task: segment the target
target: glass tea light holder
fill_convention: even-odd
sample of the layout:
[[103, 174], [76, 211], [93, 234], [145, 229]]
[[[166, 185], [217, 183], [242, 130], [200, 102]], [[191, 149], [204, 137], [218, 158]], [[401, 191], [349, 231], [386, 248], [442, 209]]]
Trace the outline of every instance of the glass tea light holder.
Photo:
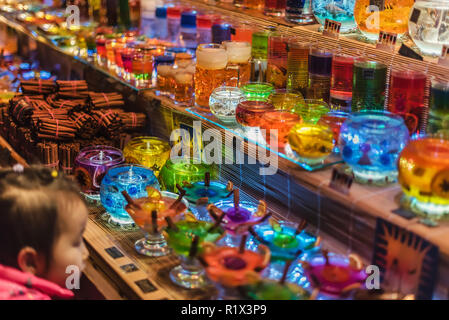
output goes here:
[[134, 221], [145, 233], [145, 237], [140, 239], [135, 242], [135, 249], [140, 254], [152, 257], [158, 257], [168, 255], [171, 250], [164, 235], [160, 229], [167, 226], [167, 218], [171, 221], [177, 221], [182, 218], [184, 213], [187, 211], [189, 204], [181, 195], [165, 191], [160, 191], [151, 187], [147, 187], [147, 196], [136, 199], [131, 198], [129, 194], [125, 191], [121, 192], [127, 202], [125, 209], [129, 215]]
[[271, 253], [271, 264], [263, 274], [272, 279], [277, 279], [281, 277], [283, 272], [285, 263], [289, 261], [294, 261], [300, 256], [303, 258], [315, 254], [319, 249], [320, 239], [313, 235], [305, 231], [307, 224], [305, 221], [297, 223], [286, 221], [277, 221], [270, 219], [268, 224], [259, 224], [253, 228], [252, 233], [256, 244], [262, 244], [268, 247]]
[[212, 113], [222, 122], [226, 124], [236, 124], [236, 119], [235, 112], [238, 104], [247, 100], [242, 90], [236, 87], [222, 86], [215, 89], [210, 96], [209, 101], [209, 106]]
[[311, 45], [312, 44], [307, 42], [301, 43], [293, 41], [288, 44], [289, 46], [287, 65], [287, 90], [291, 92], [299, 92], [303, 94], [303, 97], [306, 93], [306, 90], [308, 86], [308, 79], [309, 73], [308, 69], [309, 63], [309, 56]]
[[100, 201], [100, 188], [102, 180], [109, 168], [124, 163], [124, 157], [121, 150], [107, 146], [98, 145], [84, 148], [81, 150], [75, 159], [74, 172], [74, 176], [86, 198], [96, 201]]
[[367, 184], [373, 184], [382, 185], [396, 181], [398, 173], [397, 168], [397, 160], [401, 151], [409, 141], [409, 132], [401, 116], [396, 115], [385, 111], [368, 111], [351, 114], [341, 127], [339, 141], [339, 147], [344, 161], [351, 167], [357, 182]]
[[314, 124], [318, 122], [322, 116], [328, 113], [330, 109], [327, 103], [321, 100], [317, 99], [305, 99], [303, 103], [299, 103], [290, 108], [290, 111], [299, 115], [304, 122], [310, 123]]
[[345, 112], [337, 111], [331, 111], [326, 114], [322, 115], [317, 123], [320, 124], [326, 125], [332, 130], [334, 137], [334, 153], [338, 154], [340, 152], [338, 146], [339, 139], [341, 127], [344, 122], [346, 121], [349, 116], [349, 114]]
[[367, 0], [356, 0], [354, 8], [354, 17], [359, 29], [368, 40], [374, 41], [378, 40], [380, 30], [391, 33], [395, 33], [399, 36], [401, 36], [408, 31], [408, 23], [411, 9], [414, 4], [414, 0], [395, 0], [394, 2], [388, 3], [385, 1], [376, 2], [377, 9], [376, 14], [378, 23], [375, 22], [376, 17], [372, 17], [373, 13], [370, 9], [374, 2]]
[[332, 67], [332, 63], [334, 52], [333, 50], [315, 48], [311, 47], [309, 55], [309, 84], [307, 90], [307, 98], [312, 99], [320, 99], [329, 102], [330, 94], [331, 77]]
[[355, 0], [333, 0], [329, 1], [321, 0], [312, 0], [312, 7], [313, 13], [317, 21], [323, 26], [324, 26], [326, 18], [334, 21], [341, 22], [340, 33], [345, 33], [354, 32], [357, 28], [354, 17], [354, 12]]
[[209, 279], [215, 284], [219, 291], [217, 299], [224, 300], [240, 299], [240, 291], [236, 288], [252, 283], [257, 279], [259, 274], [266, 268], [270, 260], [270, 251], [265, 245], [259, 245], [255, 250], [245, 249], [246, 241], [246, 236], [238, 247], [222, 246], [217, 246], [211, 243], [203, 243], [204, 248], [201, 260], [205, 268], [206, 273]]
[[364, 287], [367, 275], [363, 264], [357, 255], [351, 254], [347, 256], [335, 254], [322, 250], [322, 254], [314, 256], [308, 261], [304, 261], [302, 264], [306, 276], [313, 285], [319, 288], [320, 294], [329, 297], [338, 297], [346, 290], [350, 288]]
[[225, 48], [228, 56], [228, 61], [226, 69], [227, 74], [226, 77], [226, 85], [229, 86], [239, 87], [239, 86], [250, 81], [251, 71], [251, 66], [250, 62], [251, 58], [251, 45], [249, 42], [225, 41], [222, 43]]
[[425, 100], [425, 94], [427, 79], [426, 73], [408, 68], [392, 68], [390, 81], [389, 92], [388, 111], [402, 116], [408, 128], [411, 135], [416, 133], [419, 134], [424, 128], [426, 124], [426, 108], [424, 104]]
[[175, 83], [174, 91], [174, 95], [175, 103], [181, 105], [185, 106], [189, 106], [193, 105], [194, 101], [194, 82], [192, 73], [181, 70], [176, 71], [174, 77], [174, 85]]
[[257, 142], [263, 143], [266, 141], [262, 136], [259, 128], [262, 122], [262, 117], [265, 112], [272, 111], [274, 110], [274, 106], [266, 102], [262, 101], [244, 101], [239, 103], [236, 109], [236, 118], [237, 122], [241, 127], [245, 134]]
[[240, 88], [246, 97], [247, 100], [256, 101], [267, 101], [269, 97], [274, 90], [274, 89], [273, 85], [269, 83], [259, 82], [249, 82], [247, 83], [242, 85]]
[[186, 215], [185, 219], [175, 222], [168, 219], [168, 226], [164, 232], [168, 243], [172, 250], [181, 258], [181, 264], [175, 267], [170, 271], [169, 275], [172, 282], [183, 288], [190, 289], [195, 289], [207, 286], [209, 282], [206, 276], [204, 268], [197, 259], [197, 255], [201, 255], [203, 251], [203, 244], [206, 242], [215, 242], [222, 238], [225, 231], [220, 225], [220, 221], [211, 222], [207, 221], [197, 220], [190, 215]]
[[322, 164], [327, 157], [332, 153], [334, 147], [333, 134], [330, 128], [324, 125], [302, 122], [304, 123], [297, 124], [292, 128], [288, 136], [288, 142], [285, 147], [286, 155], [301, 163], [304, 163], [308, 165], [315, 165]]
[[249, 229], [258, 224], [262, 223], [268, 219], [271, 215], [267, 212], [266, 203], [261, 199], [258, 204], [250, 201], [241, 201], [239, 189], [235, 188], [233, 193], [234, 197], [232, 200], [224, 200], [217, 202], [212, 205], [208, 206], [209, 212], [213, 213], [218, 217], [223, 217], [222, 226], [226, 231], [227, 235], [223, 240], [223, 242], [230, 246], [238, 246], [242, 237], [248, 235]]
[[185, 197], [190, 203], [199, 205], [203, 205], [220, 201], [229, 198], [233, 192], [233, 185], [230, 181], [226, 184], [222, 183], [217, 180], [210, 180], [210, 173], [206, 171], [205, 175], [204, 180], [191, 183], [189, 182], [183, 183], [183, 187], [180, 187], [184, 190], [180, 192], [185, 192]]
[[227, 53], [224, 47], [220, 44], [202, 44], [198, 46], [196, 53], [197, 61], [195, 75], [195, 103], [197, 108], [202, 111], [209, 111], [209, 98], [214, 89], [225, 84], [226, 80], [226, 68], [228, 61]]
[[270, 33], [268, 40], [268, 54], [267, 61], [266, 82], [273, 84], [274, 87], [278, 89], [285, 88], [287, 83], [287, 73], [288, 51], [288, 43], [290, 39], [289, 37], [281, 34], [275, 33]]
[[410, 142], [402, 151], [399, 157], [398, 169], [399, 173], [399, 182], [405, 195], [410, 207], [414, 212], [436, 220], [448, 217], [449, 211], [449, 136], [445, 134], [428, 134], [430, 135], [418, 137]]
[[272, 103], [276, 110], [289, 110], [293, 109], [297, 105], [304, 104], [304, 99], [301, 93], [297, 92], [289, 92], [285, 89], [275, 89], [269, 97], [267, 102]]
[[333, 109], [340, 110], [344, 112], [351, 112], [352, 97], [354, 64], [356, 58], [362, 54], [356, 50], [351, 50], [349, 54], [341, 51], [335, 53], [332, 62], [330, 97], [329, 101]]
[[203, 163], [197, 163], [192, 159], [183, 160], [179, 161], [173, 161], [170, 159], [167, 160], [160, 173], [159, 179], [162, 189], [167, 190], [173, 192], [177, 192], [177, 185], [181, 186], [187, 183], [192, 183], [203, 180], [207, 171], [208, 173], [209, 171], [211, 179], [218, 179], [218, 169], [216, 166]]
[[388, 69], [386, 65], [380, 62], [375, 61], [368, 58], [357, 58], [354, 63], [354, 71], [353, 86], [351, 110], [352, 112], [356, 112], [366, 110], [384, 110], [386, 85], [387, 81], [387, 73]]
[[113, 224], [124, 225], [132, 224], [134, 221], [128, 214], [125, 209], [127, 203], [121, 192], [124, 190], [134, 199], [143, 197], [147, 195], [146, 187], [149, 186], [159, 190], [159, 184], [152, 170], [140, 165], [123, 164], [109, 169], [102, 181], [100, 191], [100, 196], [101, 202], [106, 211], [109, 216], [109, 223]]
[[449, 81], [435, 77], [431, 79], [431, 83], [429, 103], [429, 111], [427, 128], [426, 129], [427, 133], [449, 133]]
[[158, 177], [161, 169], [169, 158], [171, 149], [169, 143], [157, 137], [145, 136], [135, 137], [128, 142], [124, 148], [123, 152], [127, 163], [135, 164], [139, 164], [151, 169], [154, 173], [156, 177]]
[[260, 128], [265, 130], [265, 135], [267, 144], [271, 147], [276, 150], [282, 150], [285, 146], [287, 142], [287, 138], [290, 131], [292, 127], [296, 124], [301, 122], [301, 119], [299, 115], [286, 110], [276, 110], [274, 111], [269, 111], [263, 114], [261, 121]]
[[449, 9], [449, 2], [444, 0], [419, 0], [414, 3], [408, 22], [408, 28], [409, 34], [422, 53], [428, 55], [437, 56], [441, 55], [442, 51], [443, 45], [449, 45], [449, 38], [446, 33], [446, 24], [439, 21], [440, 17], [443, 17]]

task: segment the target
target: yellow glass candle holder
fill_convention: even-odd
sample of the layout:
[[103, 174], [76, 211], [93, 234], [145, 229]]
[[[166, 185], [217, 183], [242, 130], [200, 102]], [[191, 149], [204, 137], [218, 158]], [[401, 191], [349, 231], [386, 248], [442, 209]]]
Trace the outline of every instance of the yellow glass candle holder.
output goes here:
[[170, 146], [168, 142], [156, 137], [144, 136], [134, 138], [128, 142], [123, 151], [126, 163], [135, 163], [140, 164], [153, 170], [154, 174], [158, 177], [160, 171], [170, 156]]
[[312, 165], [322, 163], [332, 152], [334, 145], [333, 133], [328, 126], [324, 125], [309, 123], [299, 123], [292, 128], [288, 136], [288, 144], [286, 148], [287, 153], [292, 153], [295, 158], [300, 162]]
[[415, 212], [436, 219], [447, 218], [449, 211], [449, 139], [448, 135], [430, 135], [411, 141], [401, 152], [398, 165], [398, 169], [399, 175], [398, 179], [404, 193], [410, 201], [410, 208]]
[[270, 103], [278, 110], [289, 110], [294, 109], [296, 105], [305, 103], [302, 94], [298, 92], [289, 92], [285, 89], [277, 89], [269, 96], [268, 101]]

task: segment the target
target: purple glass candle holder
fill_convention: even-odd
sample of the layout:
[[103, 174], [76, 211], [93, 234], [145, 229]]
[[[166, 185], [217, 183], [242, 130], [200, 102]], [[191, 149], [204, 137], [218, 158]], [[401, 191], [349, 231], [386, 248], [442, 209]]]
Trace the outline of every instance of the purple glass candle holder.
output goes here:
[[82, 192], [87, 198], [98, 201], [100, 200], [100, 188], [102, 180], [109, 168], [120, 164], [124, 163], [124, 157], [121, 150], [108, 146], [98, 145], [100, 146], [92, 146], [82, 149], [76, 158], [75, 161], [74, 175], [76, 180], [80, 186]]

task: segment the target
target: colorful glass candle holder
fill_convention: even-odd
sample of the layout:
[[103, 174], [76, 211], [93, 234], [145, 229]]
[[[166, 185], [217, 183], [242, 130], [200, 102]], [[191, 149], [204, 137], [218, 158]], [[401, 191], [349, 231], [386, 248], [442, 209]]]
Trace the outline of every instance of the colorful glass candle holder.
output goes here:
[[368, 111], [353, 114], [344, 122], [340, 130], [339, 145], [343, 159], [352, 169], [355, 177], [358, 182], [363, 183], [384, 184], [396, 181], [397, 177], [397, 161], [400, 153], [407, 143], [409, 139], [409, 132], [403, 120], [400, 116], [387, 112], [379, 111]]
[[398, 167], [399, 175], [399, 182], [405, 195], [409, 198], [411, 209], [417, 213], [435, 219], [446, 218], [449, 213], [449, 139], [447, 135], [436, 134], [418, 138], [411, 141], [402, 151], [400, 155]]
[[234, 291], [236, 287], [246, 285], [253, 282], [259, 278], [259, 273], [269, 264], [270, 258], [270, 251], [265, 245], [259, 245], [256, 251], [246, 249], [244, 240], [242, 244], [239, 248], [226, 246], [222, 246], [218, 247], [211, 243], [204, 243], [203, 246], [204, 249], [201, 260], [204, 265], [207, 276], [222, 289], [220, 293], [220, 298], [224, 299], [235, 296]]
[[236, 110], [236, 119], [239, 124], [245, 127], [259, 127], [262, 121], [262, 117], [265, 112], [272, 111], [274, 110], [274, 106], [266, 102], [262, 101], [244, 101], [239, 103]]
[[210, 96], [209, 101], [209, 106], [211, 111], [218, 119], [224, 123], [235, 124], [236, 120], [235, 112], [238, 104], [241, 102], [247, 100], [243, 93], [239, 88], [235, 87], [222, 86], [215, 89]]
[[220, 221], [212, 222], [200, 221], [189, 215], [186, 215], [186, 219], [173, 223], [168, 219], [169, 224], [165, 232], [168, 243], [175, 253], [180, 256], [182, 263], [170, 271], [170, 278], [175, 284], [188, 289], [202, 288], [208, 284], [204, 269], [196, 258], [197, 254], [201, 254], [203, 250], [203, 243], [208, 242], [216, 242], [224, 235], [224, 231], [220, 226]]
[[184, 199], [182, 194], [180, 195], [164, 191], [160, 192], [156, 189], [151, 187], [147, 187], [147, 196], [133, 200], [127, 192], [123, 191], [122, 193], [128, 203], [125, 209], [135, 222], [145, 233], [145, 237], [136, 241], [135, 248], [139, 253], [148, 256], [157, 257], [167, 255], [170, 251], [165, 238], [159, 229], [167, 225], [166, 219], [169, 218], [173, 221], [177, 221], [188, 208], [188, 202]]
[[298, 114], [305, 123], [309, 123], [316, 124], [323, 115], [329, 113], [330, 109], [327, 103], [321, 100], [315, 99], [305, 99], [303, 103], [299, 103], [290, 108], [291, 112]]
[[427, 133], [449, 133], [449, 81], [437, 78], [433, 78], [431, 82], [429, 108], [429, 117], [427, 127], [426, 129]]
[[387, 73], [388, 69], [386, 65], [382, 63], [364, 58], [355, 59], [353, 73], [354, 71], [351, 111], [356, 112], [366, 110], [384, 110], [385, 95], [387, 79]]
[[233, 184], [229, 181], [226, 185], [218, 181], [210, 181], [210, 173], [206, 172], [204, 181], [199, 181], [192, 183], [187, 182], [183, 184], [183, 188], [185, 192], [185, 198], [191, 203], [200, 205], [201, 204], [205, 204], [214, 203], [225, 199], [229, 197], [233, 190]]
[[305, 231], [306, 223], [302, 223], [298, 224], [293, 222], [283, 221], [278, 221], [270, 220], [270, 224], [262, 224], [255, 226], [253, 234], [257, 242], [265, 245], [271, 250], [271, 261], [282, 261], [293, 260], [297, 258], [299, 252], [314, 252], [318, 247], [320, 242], [317, 237]]
[[418, 133], [424, 129], [426, 120], [425, 117], [427, 111], [424, 105], [427, 77], [425, 73], [408, 68], [404, 70], [405, 69], [392, 69], [388, 97], [389, 95], [388, 110], [391, 112], [402, 116], [409, 130], [410, 134]]
[[268, 44], [268, 52], [267, 65], [266, 78], [268, 82], [273, 84], [275, 88], [285, 88], [287, 81], [288, 46], [289, 36], [273, 33], [269, 35]]
[[364, 286], [367, 275], [364, 270], [363, 265], [360, 260], [356, 255], [343, 256], [334, 254], [327, 254], [327, 252], [323, 252], [323, 255], [313, 257], [310, 261], [302, 263], [306, 276], [313, 285], [319, 287], [320, 293], [331, 296], [332, 297], [339, 296], [346, 291], [346, 290]]
[[305, 103], [302, 94], [298, 92], [289, 92], [285, 89], [277, 89], [268, 97], [268, 102], [272, 104], [278, 110], [289, 110], [294, 109], [295, 106], [300, 104], [301, 105]]
[[280, 148], [284, 148], [287, 142], [287, 138], [290, 131], [292, 127], [296, 124], [301, 122], [300, 116], [294, 113], [284, 110], [277, 110], [275, 111], [270, 111], [263, 114], [262, 119], [260, 126], [261, 129], [265, 130], [266, 141], [268, 145], [277, 150]]
[[311, 297], [310, 293], [303, 288], [296, 284], [287, 282], [285, 283], [281, 283], [278, 281], [267, 279], [263, 279], [253, 284], [246, 285], [243, 289], [245, 293], [245, 298], [253, 300], [309, 300]]
[[147, 194], [146, 187], [150, 186], [159, 190], [159, 184], [153, 172], [148, 168], [138, 165], [123, 164], [109, 169], [102, 181], [100, 191], [100, 196], [102, 205], [110, 216], [109, 221], [114, 224], [132, 224], [133, 220], [128, 214], [124, 208], [126, 204], [126, 201], [121, 192], [124, 190], [134, 199], [143, 197]]
[[82, 149], [75, 159], [74, 174], [76, 180], [80, 186], [82, 193], [88, 198], [94, 200], [100, 200], [100, 188], [102, 180], [109, 168], [124, 163], [124, 158], [122, 152], [118, 149], [112, 147], [99, 145], [101, 146], [93, 146]]
[[170, 158], [165, 164], [161, 170], [159, 179], [161, 184], [162, 189], [167, 190], [173, 192], [177, 192], [177, 185], [183, 186], [187, 183], [191, 183], [203, 180], [207, 171], [208, 173], [209, 171], [211, 179], [218, 179], [218, 174], [217, 167], [213, 165], [210, 165], [202, 163], [194, 163], [193, 160], [182, 161], [178, 162], [178, 161], [173, 162]]
[[165, 141], [157, 137], [143, 136], [141, 137], [136, 137], [130, 140], [124, 148], [124, 155], [127, 163], [133, 163], [140, 164], [152, 170], [157, 178], [161, 169], [170, 156], [170, 145]]
[[223, 226], [229, 236], [224, 241], [229, 245], [238, 245], [241, 236], [247, 235], [249, 228], [257, 224], [264, 222], [270, 216], [267, 212], [265, 201], [261, 200], [257, 206], [254, 202], [244, 201], [240, 201], [239, 190], [235, 188], [234, 193], [234, 200], [226, 200], [220, 201], [208, 206], [209, 213], [218, 217], [223, 216]]
[[339, 153], [338, 148], [337, 144], [338, 144], [340, 133], [341, 127], [342, 125], [346, 120], [349, 116], [349, 114], [345, 112], [337, 111], [332, 111], [328, 113], [323, 115], [322, 115], [318, 123], [319, 124], [327, 125], [332, 130], [334, 137], [334, 141], [335, 147], [337, 150], [334, 150], [334, 152]]
[[245, 96], [246, 96], [247, 100], [252, 101], [267, 101], [274, 89], [273, 85], [269, 83], [257, 82], [249, 82], [247, 83], [242, 85], [240, 88]]
[[299, 162], [311, 165], [321, 164], [332, 152], [334, 145], [332, 132], [328, 126], [310, 123], [302, 123], [294, 126], [291, 130], [288, 136], [288, 143], [285, 147], [286, 154]]
[[332, 61], [332, 72], [330, 94], [330, 103], [334, 109], [336, 109], [347, 112], [351, 112], [353, 82], [354, 62], [356, 58], [362, 53], [357, 50], [349, 50], [349, 55], [345, 49], [345, 52], [340, 51], [335, 54]]
[[330, 3], [326, 1], [322, 0], [312, 0], [312, 9], [315, 17], [320, 24], [324, 26], [326, 19], [336, 21], [341, 23], [340, 33], [345, 33], [356, 30], [356, 24], [354, 18], [354, 10], [355, 0], [346, 1], [344, 0], [334, 0]]

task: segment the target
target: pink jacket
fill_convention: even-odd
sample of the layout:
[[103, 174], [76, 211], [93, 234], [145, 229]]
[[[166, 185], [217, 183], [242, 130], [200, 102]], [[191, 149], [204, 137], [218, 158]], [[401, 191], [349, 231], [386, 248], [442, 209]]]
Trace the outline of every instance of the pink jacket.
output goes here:
[[58, 285], [44, 279], [39, 278], [31, 274], [23, 272], [17, 269], [1, 265], [0, 266], [0, 300], [49, 300], [52, 298], [72, 298], [74, 295], [72, 291], [62, 288]]

